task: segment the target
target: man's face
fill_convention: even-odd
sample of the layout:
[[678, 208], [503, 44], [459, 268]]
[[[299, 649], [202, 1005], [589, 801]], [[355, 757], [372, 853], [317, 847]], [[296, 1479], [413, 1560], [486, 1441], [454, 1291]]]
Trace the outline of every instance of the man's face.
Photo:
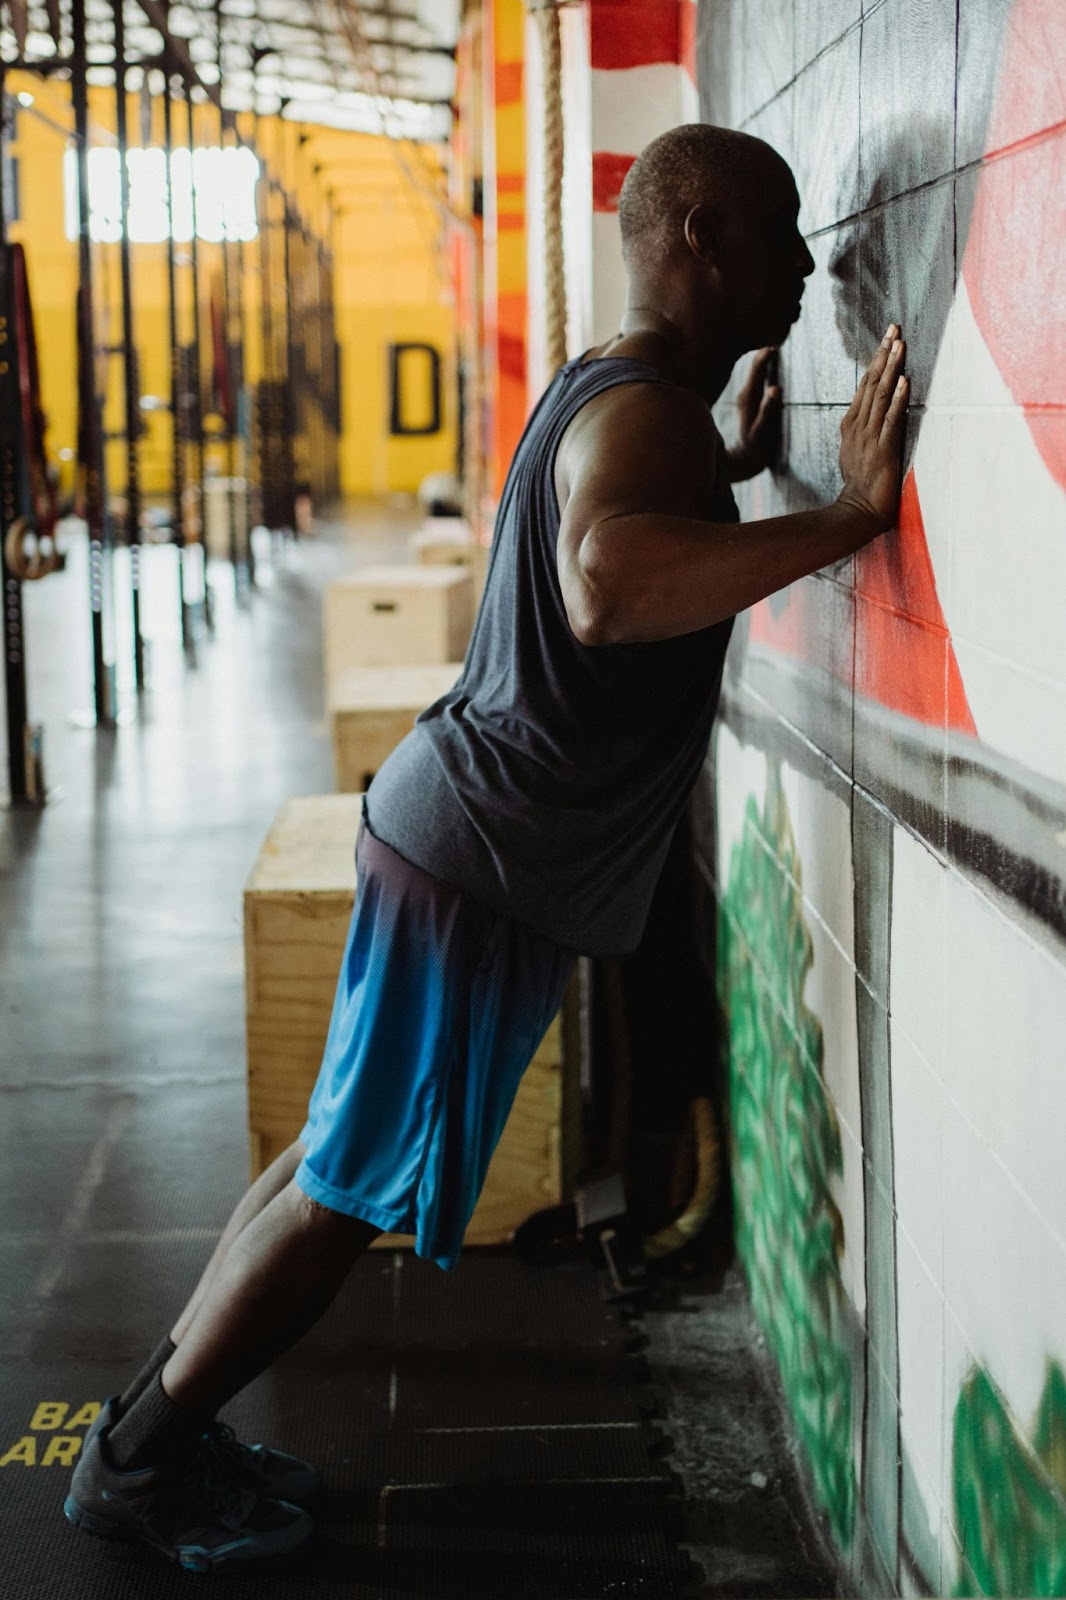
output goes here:
[[799, 198], [793, 178], [786, 164], [777, 158], [744, 187], [744, 193], [722, 214], [717, 233], [717, 317], [725, 315], [738, 352], [782, 343], [798, 317], [805, 280], [814, 269], [814, 261], [798, 228]]

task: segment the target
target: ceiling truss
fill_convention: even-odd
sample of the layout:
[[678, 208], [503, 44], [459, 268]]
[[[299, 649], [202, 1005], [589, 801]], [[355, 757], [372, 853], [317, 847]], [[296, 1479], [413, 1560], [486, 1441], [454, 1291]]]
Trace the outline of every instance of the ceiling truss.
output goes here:
[[[192, 79], [203, 93], [227, 111], [279, 112], [289, 119], [434, 143], [446, 141], [451, 126], [459, 0], [380, 0], [364, 5], [355, 0], [87, 0], [86, 39], [91, 81], [114, 82], [114, 8], [123, 3], [128, 67], [156, 67], [162, 63]], [[70, 0], [0, 0], [0, 55], [5, 63], [53, 73], [70, 69]]]

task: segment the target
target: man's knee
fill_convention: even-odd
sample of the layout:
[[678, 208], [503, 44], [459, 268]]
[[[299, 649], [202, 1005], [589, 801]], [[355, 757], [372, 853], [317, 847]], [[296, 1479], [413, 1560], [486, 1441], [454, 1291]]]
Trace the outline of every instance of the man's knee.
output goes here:
[[348, 1248], [358, 1251], [366, 1247], [383, 1231], [364, 1220], [326, 1206], [311, 1197], [293, 1182], [288, 1187], [288, 1197], [301, 1224], [311, 1237], [335, 1243], [338, 1248]]

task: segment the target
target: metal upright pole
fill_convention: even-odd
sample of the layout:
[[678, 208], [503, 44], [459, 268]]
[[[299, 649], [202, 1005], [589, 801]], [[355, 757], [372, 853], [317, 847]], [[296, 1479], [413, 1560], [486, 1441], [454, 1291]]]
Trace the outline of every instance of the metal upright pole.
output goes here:
[[[240, 596], [240, 556], [235, 482], [236, 478], [236, 452], [234, 406], [235, 402], [235, 375], [231, 358], [232, 348], [230, 334], [231, 315], [230, 246], [227, 202], [224, 194], [221, 210], [221, 333], [221, 352], [226, 378], [226, 393], [223, 413], [227, 489], [226, 502], [228, 513], [229, 551], [235, 591]], [[214, 0], [215, 50], [218, 79], [219, 139], [220, 161], [224, 162], [226, 146], [227, 118], [222, 103], [223, 63], [223, 21], [222, 0]]]
[[[239, 544], [236, 493], [236, 433], [234, 412], [236, 383], [230, 334], [232, 297], [229, 230], [226, 204], [224, 199], [221, 214], [222, 231], [221, 250], [222, 269], [221, 286], [222, 298], [220, 310], [222, 335], [221, 350], [226, 376], [226, 394], [223, 414], [226, 468], [226, 475], [229, 487], [227, 497], [229, 532], [229, 551], [236, 593], [241, 591], [240, 577], [241, 555]], [[226, 146], [226, 114], [220, 110], [220, 152], [224, 158]]]
[[256, 156], [260, 159], [260, 177], [257, 184], [256, 205], [260, 267], [260, 312], [262, 355], [262, 379], [271, 380], [274, 374], [274, 339], [272, 317], [270, 260], [271, 256], [270, 231], [270, 178], [260, 154], [259, 135], [260, 117], [256, 106], [255, 117]]
[[177, 553], [179, 602], [182, 644], [185, 649], [192, 648], [193, 636], [185, 583], [185, 447], [181, 415], [183, 388], [179, 355], [177, 269], [173, 193], [173, 145], [172, 84], [168, 61], [164, 61], [163, 115], [168, 229], [167, 252], [168, 324], [170, 354], [170, 405], [172, 429], [172, 539]]
[[189, 153], [191, 221], [190, 253], [193, 307], [193, 319], [190, 378], [195, 399], [194, 422], [194, 441], [199, 482], [200, 540], [203, 567], [204, 613], [208, 629], [213, 628], [213, 607], [208, 579], [206, 478], [206, 449], [204, 427], [200, 309], [200, 283], [197, 204], [196, 200], [194, 107], [191, 78], [185, 77], [184, 82], [187, 117]]
[[295, 213], [290, 204], [288, 192], [283, 187], [284, 215], [283, 261], [285, 338], [285, 377], [283, 393], [283, 425], [285, 434], [286, 496], [289, 523], [293, 537], [297, 536], [295, 465], [297, 412], [296, 371], [296, 348], [294, 334], [296, 280], [293, 257], [293, 238], [296, 220]]
[[321, 417], [322, 396], [319, 357], [319, 318], [321, 287], [317, 244], [312, 227], [308, 222], [302, 234], [303, 276], [308, 286], [305, 295], [305, 306], [302, 330], [303, 366], [305, 377], [305, 401], [311, 427], [309, 455], [313, 499], [320, 500], [326, 495], [322, 469], [323, 459]]
[[122, 315], [125, 411], [126, 481], [126, 532], [129, 551], [135, 676], [137, 692], [143, 692], [145, 685], [144, 644], [141, 629], [140, 581], [140, 531], [141, 499], [138, 438], [140, 427], [138, 364], [134, 338], [131, 253], [129, 231], [128, 119], [127, 114], [124, 0], [114, 0], [114, 64], [119, 165], [120, 235], [119, 247]]
[[[234, 358], [232, 363], [239, 474], [244, 484], [245, 524], [245, 557], [247, 578], [250, 585], [255, 585], [255, 561], [251, 533], [251, 513], [249, 399], [246, 382], [245, 343], [245, 302], [244, 295], [245, 241], [238, 239], [236, 255], [236, 271], [233, 281], [233, 310], [235, 322]], [[235, 148], [240, 149], [238, 131], [234, 123]]]
[[256, 148], [261, 164], [256, 197], [256, 207], [258, 231], [261, 362], [258, 387], [257, 421], [259, 483], [264, 523], [274, 532], [275, 522], [277, 457], [275, 447], [277, 404], [276, 373], [277, 369], [273, 315], [271, 180], [267, 165], [260, 152], [260, 120], [257, 99], [254, 99]]
[[97, 725], [114, 723], [112, 672], [105, 659], [103, 606], [105, 575], [104, 553], [103, 458], [102, 425], [95, 382], [95, 331], [88, 175], [88, 112], [86, 0], [71, 0], [71, 22], [72, 40], [71, 77], [78, 187], [78, 305], [81, 367], [79, 382], [82, 413], [79, 442], [80, 466], [84, 474], [85, 510], [89, 543], [89, 570], [93, 657], [94, 709]]
[[331, 433], [331, 480], [333, 495], [340, 495], [339, 440], [341, 419], [340, 410], [340, 369], [339, 350], [336, 337], [334, 282], [335, 247], [338, 217], [332, 191], [329, 196], [329, 239], [324, 251], [323, 347], [324, 359], [327, 363], [327, 380], [329, 400], [329, 422]]
[[316, 445], [318, 456], [317, 468], [319, 483], [317, 493], [323, 501], [329, 493], [328, 474], [328, 449], [326, 441], [326, 393], [325, 348], [323, 334], [324, 275], [322, 239], [315, 233], [310, 240], [311, 259], [314, 265], [315, 299], [311, 317], [311, 326], [313, 330], [316, 409]]
[[317, 232], [312, 239], [315, 265], [316, 297], [314, 316], [316, 355], [316, 386], [319, 426], [320, 471], [322, 484], [321, 494], [323, 501], [332, 496], [329, 474], [328, 411], [328, 382], [326, 364], [326, 345], [324, 335], [325, 259], [323, 239]]
[[18, 491], [20, 472], [17, 342], [14, 336], [10, 262], [6, 233], [5, 200], [3, 185], [5, 118], [5, 68], [0, 61], [0, 568], [3, 590], [3, 643], [9, 784], [12, 803], [28, 799], [26, 749], [27, 702], [21, 580], [8, 567], [5, 548], [8, 530], [18, 515]]

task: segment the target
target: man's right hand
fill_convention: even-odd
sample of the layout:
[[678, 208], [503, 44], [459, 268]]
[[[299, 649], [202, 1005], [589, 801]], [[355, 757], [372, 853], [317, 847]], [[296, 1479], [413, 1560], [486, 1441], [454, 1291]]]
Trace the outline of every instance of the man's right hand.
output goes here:
[[905, 348], [897, 325], [892, 323], [862, 378], [850, 407], [841, 424], [840, 470], [845, 484], [837, 501], [870, 518], [873, 531], [882, 532], [892, 527], [897, 519], [902, 482], [902, 452], [909, 383], [903, 372]]

